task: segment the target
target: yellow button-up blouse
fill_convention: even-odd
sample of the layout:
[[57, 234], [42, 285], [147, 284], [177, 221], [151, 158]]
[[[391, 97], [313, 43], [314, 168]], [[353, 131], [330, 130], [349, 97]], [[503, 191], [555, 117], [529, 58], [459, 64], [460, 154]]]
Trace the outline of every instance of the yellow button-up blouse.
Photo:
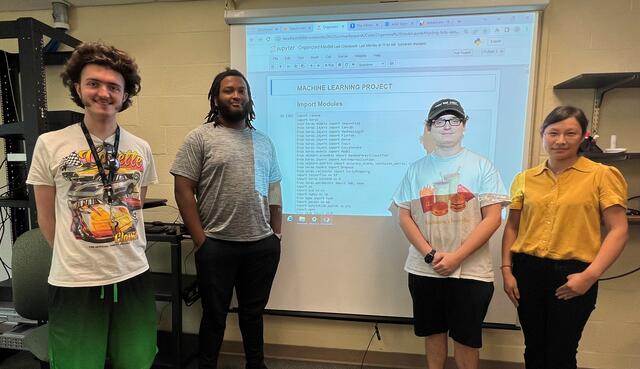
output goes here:
[[601, 246], [601, 215], [603, 210], [613, 205], [627, 206], [627, 183], [619, 170], [614, 167], [596, 163], [581, 156], [575, 164], [556, 177], [548, 167], [546, 162], [518, 174], [512, 183], [510, 209], [522, 210], [517, 238], [511, 248], [512, 252], [523, 253], [539, 257], [560, 260], [572, 259], [587, 262], [593, 261]]

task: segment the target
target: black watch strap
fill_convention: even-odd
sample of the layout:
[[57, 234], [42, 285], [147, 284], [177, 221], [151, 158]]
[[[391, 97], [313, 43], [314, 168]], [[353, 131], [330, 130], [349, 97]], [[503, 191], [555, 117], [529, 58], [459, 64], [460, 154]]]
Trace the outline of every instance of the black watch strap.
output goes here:
[[430, 252], [425, 255], [424, 259], [425, 263], [430, 264], [431, 264], [433, 260], [436, 253], [436, 251], [433, 247]]

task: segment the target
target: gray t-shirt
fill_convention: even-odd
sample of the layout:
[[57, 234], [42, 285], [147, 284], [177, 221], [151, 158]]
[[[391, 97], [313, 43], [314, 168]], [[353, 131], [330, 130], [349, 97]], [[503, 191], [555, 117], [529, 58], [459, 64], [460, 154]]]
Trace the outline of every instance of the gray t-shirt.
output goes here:
[[170, 172], [197, 182], [196, 199], [199, 212], [205, 234], [209, 237], [231, 241], [253, 241], [265, 238], [273, 233], [269, 223], [270, 219], [268, 196], [269, 184], [281, 181], [281, 176], [274, 146], [269, 138], [261, 132], [249, 129], [239, 130], [222, 126], [214, 127], [213, 122], [201, 126], [190, 132], [178, 152]]

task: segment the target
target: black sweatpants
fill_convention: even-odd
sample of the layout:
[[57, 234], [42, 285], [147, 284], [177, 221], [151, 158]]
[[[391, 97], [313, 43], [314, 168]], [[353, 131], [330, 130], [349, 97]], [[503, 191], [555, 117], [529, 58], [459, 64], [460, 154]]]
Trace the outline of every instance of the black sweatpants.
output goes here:
[[264, 369], [263, 334], [263, 311], [267, 303], [280, 258], [280, 240], [273, 235], [261, 240], [249, 242], [226, 241], [208, 238], [195, 255], [199, 291], [202, 301], [203, 314], [200, 327], [199, 338], [200, 349], [199, 362], [199, 369], [216, 368], [221, 344], [223, 340], [227, 314], [235, 286], [238, 303], [238, 315], [246, 359], [246, 369]]

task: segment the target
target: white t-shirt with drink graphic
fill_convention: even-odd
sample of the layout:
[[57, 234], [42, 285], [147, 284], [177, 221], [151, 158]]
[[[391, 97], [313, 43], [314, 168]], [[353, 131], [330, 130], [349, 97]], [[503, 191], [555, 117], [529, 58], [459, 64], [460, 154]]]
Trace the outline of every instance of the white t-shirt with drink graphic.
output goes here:
[[[392, 199], [397, 206], [410, 210], [411, 215], [425, 239], [438, 251], [447, 252], [455, 251], [482, 220], [481, 208], [493, 204], [509, 205], [509, 198], [498, 171], [489, 160], [464, 148], [461, 152], [449, 157], [441, 157], [432, 153], [415, 162], [409, 167], [399, 188]], [[470, 279], [491, 282], [494, 278], [489, 246], [485, 245], [464, 260], [459, 267], [448, 277]], [[416, 248], [410, 245], [409, 252], [405, 265], [405, 270], [410, 273], [423, 276], [443, 278], [440, 274], [436, 273], [431, 265], [425, 263], [424, 258]]]
[[[112, 184], [113, 197], [110, 204], [88, 144], [79, 124], [75, 124], [60, 130], [43, 134], [37, 139], [27, 184], [52, 186], [56, 189], [55, 210], [56, 222], [52, 264], [48, 281], [52, 285], [64, 287], [84, 287], [105, 285], [120, 282], [146, 271], [149, 267], [145, 253], [146, 241], [140, 197], [141, 188], [158, 181], [151, 149], [147, 142], [120, 128], [120, 137], [118, 157], [120, 165]], [[105, 143], [114, 144], [115, 134], [103, 141], [92, 135], [100, 159], [105, 163]]]

